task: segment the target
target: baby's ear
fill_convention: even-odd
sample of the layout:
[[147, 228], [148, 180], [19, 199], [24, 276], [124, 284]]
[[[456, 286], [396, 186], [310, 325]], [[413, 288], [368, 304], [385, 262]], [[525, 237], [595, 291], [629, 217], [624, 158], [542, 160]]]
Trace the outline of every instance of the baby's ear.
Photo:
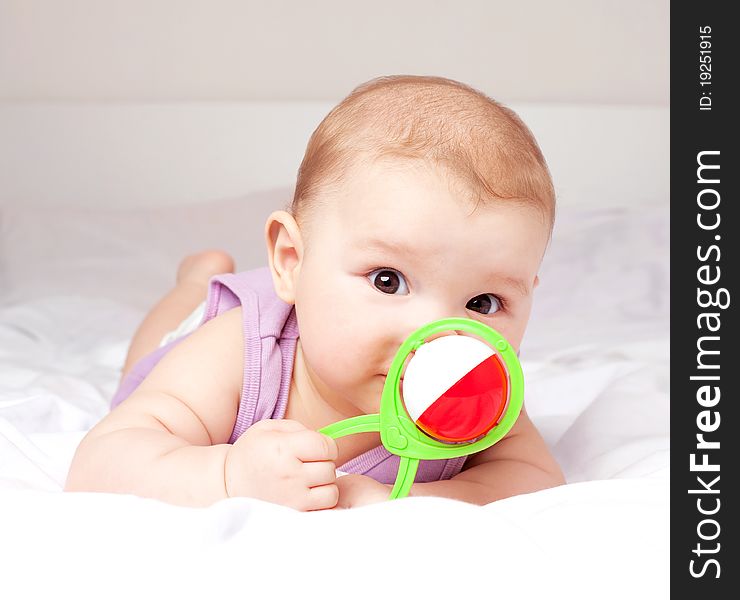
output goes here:
[[303, 256], [303, 245], [301, 233], [297, 223], [292, 215], [285, 211], [275, 211], [268, 218], [265, 225], [265, 237], [267, 248], [268, 260], [276, 293], [284, 301], [289, 304], [294, 304], [296, 284]]

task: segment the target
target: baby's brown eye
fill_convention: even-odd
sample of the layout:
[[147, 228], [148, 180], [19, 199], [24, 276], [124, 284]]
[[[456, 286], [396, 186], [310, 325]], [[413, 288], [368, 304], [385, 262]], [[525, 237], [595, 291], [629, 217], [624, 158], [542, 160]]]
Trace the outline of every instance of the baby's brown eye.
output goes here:
[[482, 294], [470, 300], [466, 306], [469, 309], [487, 315], [492, 314], [500, 310], [501, 306], [501, 303], [497, 297], [491, 294]]
[[404, 277], [398, 271], [387, 269], [379, 269], [369, 275], [370, 280], [377, 289], [386, 294], [396, 294], [400, 291], [401, 295], [409, 293]]

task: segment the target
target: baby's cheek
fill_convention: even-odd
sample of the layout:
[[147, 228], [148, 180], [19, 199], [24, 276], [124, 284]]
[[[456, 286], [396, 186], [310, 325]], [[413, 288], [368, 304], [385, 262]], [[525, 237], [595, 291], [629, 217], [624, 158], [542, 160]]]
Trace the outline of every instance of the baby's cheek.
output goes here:
[[315, 369], [324, 369], [328, 367], [334, 370], [346, 369], [349, 362], [350, 355], [356, 360], [361, 344], [350, 322], [345, 319], [342, 314], [318, 306], [314, 311], [307, 307], [305, 314], [299, 312], [299, 329], [303, 347]]
[[527, 320], [522, 321], [520, 320], [498, 330], [517, 351], [519, 350], [521, 343], [523, 339], [527, 323]]
[[388, 324], [384, 314], [376, 308], [362, 303], [360, 293], [355, 289], [337, 284], [330, 293], [325, 288], [305, 290], [296, 300], [296, 309], [303, 349], [310, 364], [323, 381], [339, 388], [355, 386], [364, 382], [368, 376], [383, 373], [389, 361], [385, 349]]

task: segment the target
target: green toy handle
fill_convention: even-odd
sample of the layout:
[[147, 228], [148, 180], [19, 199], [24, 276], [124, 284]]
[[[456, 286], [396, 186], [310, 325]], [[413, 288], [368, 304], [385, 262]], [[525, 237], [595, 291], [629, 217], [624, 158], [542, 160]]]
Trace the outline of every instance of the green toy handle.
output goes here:
[[419, 459], [403, 457], [403, 455], [400, 460], [397, 477], [393, 488], [390, 495], [389, 499], [395, 499], [407, 496], [410, 489], [414, 482], [419, 463]]
[[[323, 434], [335, 439], [349, 435], [367, 432], [378, 432], [380, 428], [380, 414], [367, 414], [340, 421], [329, 425], [318, 431]], [[388, 499], [395, 499], [406, 496], [414, 482], [419, 460], [401, 456], [397, 477], [393, 488]]]
[[370, 432], [379, 432], [380, 428], [380, 414], [367, 414], [346, 419], [329, 425], [319, 430], [319, 432], [334, 439], [359, 433]]

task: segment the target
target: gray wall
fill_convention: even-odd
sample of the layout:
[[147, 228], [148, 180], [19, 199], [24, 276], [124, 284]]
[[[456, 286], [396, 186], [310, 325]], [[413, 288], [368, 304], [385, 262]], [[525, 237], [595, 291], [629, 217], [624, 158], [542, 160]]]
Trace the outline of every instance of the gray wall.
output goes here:
[[668, 105], [669, 2], [665, 0], [468, 0], [421, 0], [357, 2], [346, 0], [277, 1], [207, 0], [0, 0], [0, 101], [30, 101], [337, 100], [362, 81], [387, 73], [437, 74], [460, 79], [505, 102], [560, 102]]

